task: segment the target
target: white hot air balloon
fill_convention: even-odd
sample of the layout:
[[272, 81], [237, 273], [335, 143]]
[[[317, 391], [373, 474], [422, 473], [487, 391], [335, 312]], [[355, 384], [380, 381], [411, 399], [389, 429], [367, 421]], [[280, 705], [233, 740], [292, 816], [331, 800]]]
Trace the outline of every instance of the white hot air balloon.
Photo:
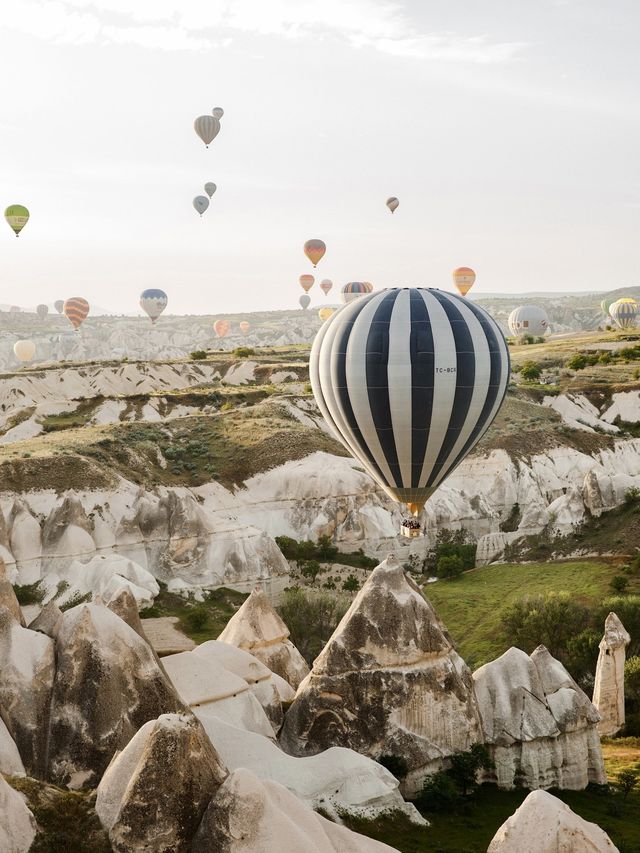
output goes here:
[[207, 148], [214, 139], [220, 131], [220, 124], [218, 119], [212, 115], [202, 115], [195, 119], [194, 124], [194, 128], [196, 133], [205, 144]]
[[311, 299], [309, 295], [305, 293], [305, 294], [301, 295], [299, 299], [299, 303], [303, 310], [307, 309], [311, 301]]
[[139, 302], [140, 306], [151, 319], [153, 325], [165, 309], [168, 303], [168, 299], [167, 295], [163, 290], [154, 288], [144, 289], [140, 296]]
[[224, 112], [223, 108], [219, 107], [214, 107], [212, 110], [212, 114], [218, 121], [223, 117], [224, 113]]
[[17, 340], [13, 347], [14, 353], [18, 361], [23, 362], [28, 362], [33, 360], [36, 352], [36, 347], [33, 341], [29, 340]]
[[204, 196], [196, 196], [193, 200], [193, 206], [196, 211], [202, 216], [207, 209], [209, 205], [209, 199]]
[[217, 187], [215, 183], [211, 182], [207, 182], [204, 186], [205, 191], [210, 199], [216, 191]]
[[530, 334], [537, 337], [545, 335], [549, 328], [549, 321], [545, 310], [536, 305], [523, 305], [513, 310], [509, 316], [508, 321], [508, 327], [511, 334], [515, 336]]

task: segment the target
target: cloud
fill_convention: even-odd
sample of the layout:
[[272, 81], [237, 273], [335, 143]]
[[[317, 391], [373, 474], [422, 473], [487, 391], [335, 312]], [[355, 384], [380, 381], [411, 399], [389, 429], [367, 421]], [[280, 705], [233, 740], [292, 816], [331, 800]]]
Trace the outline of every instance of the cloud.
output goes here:
[[202, 51], [220, 45], [239, 32], [292, 39], [328, 37], [348, 43], [357, 48], [370, 48], [393, 56], [478, 64], [511, 62], [523, 50], [523, 43], [492, 41], [486, 34], [467, 36], [456, 33], [424, 33], [415, 28], [400, 3], [381, 0], [133, 0], [21, 0], [2, 11], [0, 27], [25, 33], [54, 44], [112, 43], [137, 45], [148, 49]]

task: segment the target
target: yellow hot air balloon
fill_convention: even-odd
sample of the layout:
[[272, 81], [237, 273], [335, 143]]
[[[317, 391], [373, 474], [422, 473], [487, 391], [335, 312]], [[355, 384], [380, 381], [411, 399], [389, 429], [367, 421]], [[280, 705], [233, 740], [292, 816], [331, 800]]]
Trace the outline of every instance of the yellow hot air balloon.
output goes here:
[[21, 231], [27, 223], [30, 215], [28, 209], [22, 205], [18, 204], [14, 204], [7, 207], [4, 214], [6, 220], [16, 235], [18, 237]]
[[248, 333], [250, 328], [250, 323], [247, 321], [242, 321], [239, 323], [239, 327], [241, 331], [245, 337]]
[[21, 362], [28, 362], [34, 359], [36, 348], [34, 342], [30, 340], [17, 340], [13, 348], [16, 358]]
[[465, 267], [461, 267], [453, 270], [453, 280], [456, 288], [461, 296], [465, 296], [474, 284], [476, 277], [475, 273], [471, 268]]
[[313, 285], [315, 280], [313, 275], [308, 274], [304, 274], [299, 277], [299, 281], [300, 285], [306, 293], [311, 289]]
[[318, 262], [322, 259], [326, 251], [326, 244], [322, 240], [313, 238], [315, 239], [310, 239], [305, 242], [303, 250], [308, 259], [312, 262], [313, 266], [316, 267]]
[[334, 309], [328, 307], [324, 307], [319, 310], [318, 314], [320, 321], [324, 322], [330, 318], [334, 314]]

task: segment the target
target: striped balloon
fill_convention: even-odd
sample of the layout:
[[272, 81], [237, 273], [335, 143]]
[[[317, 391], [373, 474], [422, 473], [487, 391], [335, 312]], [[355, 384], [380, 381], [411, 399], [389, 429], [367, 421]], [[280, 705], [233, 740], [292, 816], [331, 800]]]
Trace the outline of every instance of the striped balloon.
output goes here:
[[219, 119], [212, 115], [202, 115], [195, 119], [194, 124], [195, 131], [200, 138], [205, 144], [207, 148], [211, 142], [215, 139], [220, 130], [220, 124]]
[[168, 303], [168, 295], [161, 289], [150, 288], [144, 290], [141, 294], [139, 300], [139, 305], [151, 319], [153, 325], [166, 308]]
[[460, 294], [460, 295], [465, 296], [474, 284], [476, 279], [476, 274], [471, 268], [465, 267], [461, 267], [453, 270], [453, 280], [456, 288]]
[[5, 219], [16, 235], [17, 237], [28, 221], [30, 216], [28, 209], [24, 206], [19, 204], [14, 204], [7, 207], [4, 213]]
[[341, 292], [341, 298], [344, 303], [348, 303], [364, 295], [371, 293], [373, 290], [373, 286], [368, 282], [349, 282], [342, 287]]
[[315, 281], [314, 276], [309, 274], [299, 276], [299, 281], [300, 285], [306, 293], [311, 289]]
[[220, 339], [226, 336], [230, 330], [230, 324], [227, 320], [221, 319], [216, 321], [213, 325], [214, 330], [216, 334]]
[[399, 205], [399, 201], [397, 197], [389, 197], [386, 201], [387, 206], [391, 212], [393, 214]]
[[77, 331], [88, 315], [90, 308], [89, 304], [84, 298], [78, 297], [73, 297], [66, 300], [63, 307], [63, 312], [69, 320], [76, 331]]
[[323, 279], [320, 283], [319, 287], [325, 295], [328, 295], [333, 286], [333, 282], [329, 279]]
[[310, 358], [310, 378], [316, 401], [325, 419], [340, 440], [391, 498], [405, 504], [417, 516], [428, 498], [478, 442], [499, 411], [506, 392], [509, 375], [509, 352], [498, 325], [483, 309], [461, 297], [430, 288], [388, 289], [360, 298], [334, 314], [317, 332]]
[[628, 298], [623, 298], [613, 303], [610, 308], [610, 314], [613, 319], [619, 328], [625, 329], [635, 326], [638, 313], [638, 305], [635, 300]]
[[315, 268], [326, 252], [326, 244], [320, 239], [310, 239], [305, 242], [303, 249], [305, 255], [312, 263]]

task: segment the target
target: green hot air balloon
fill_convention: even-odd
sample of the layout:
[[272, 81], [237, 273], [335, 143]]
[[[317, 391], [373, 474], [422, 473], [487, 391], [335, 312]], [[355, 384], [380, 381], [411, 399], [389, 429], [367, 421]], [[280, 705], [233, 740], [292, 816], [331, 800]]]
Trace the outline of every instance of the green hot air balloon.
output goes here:
[[6, 220], [16, 235], [18, 237], [21, 231], [27, 223], [30, 215], [28, 209], [22, 205], [16, 204], [6, 207], [4, 215]]

